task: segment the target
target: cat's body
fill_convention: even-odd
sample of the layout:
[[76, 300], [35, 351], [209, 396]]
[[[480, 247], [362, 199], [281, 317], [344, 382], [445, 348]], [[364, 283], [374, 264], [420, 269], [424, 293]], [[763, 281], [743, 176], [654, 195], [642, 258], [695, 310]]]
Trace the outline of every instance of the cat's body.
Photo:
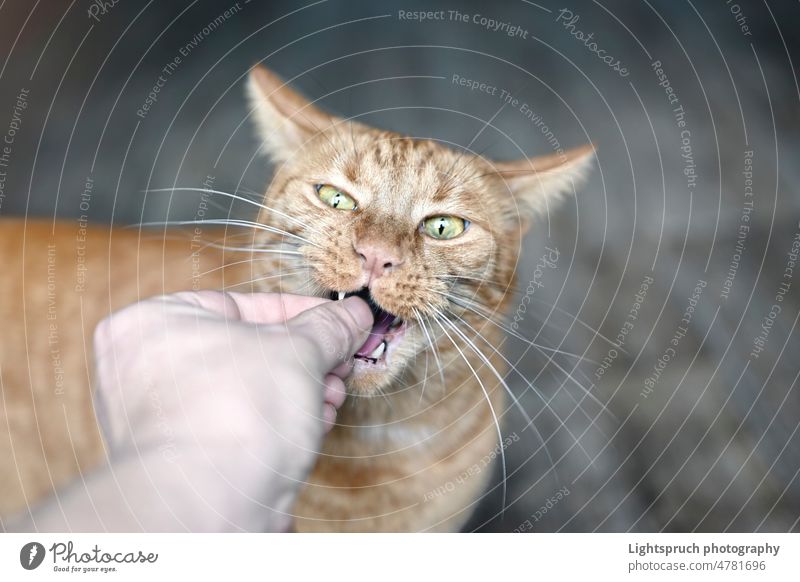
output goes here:
[[[475, 156], [459, 154], [429, 140], [417, 140], [337, 119], [319, 111], [265, 69], [255, 69], [248, 87], [267, 151], [279, 165], [248, 241], [226, 239], [229, 245], [270, 251], [234, 257], [208, 245], [197, 258], [190, 234], [149, 233], [89, 226], [90, 244], [78, 240], [78, 224], [0, 222], [0, 240], [6, 249], [15, 249], [2, 294], [12, 298], [1, 305], [0, 359], [5, 427], [0, 425], [0, 468], [5, 476], [0, 491], [0, 516], [21, 508], [100, 460], [102, 450], [93, 419], [90, 396], [92, 327], [113, 309], [154, 294], [194, 288], [225, 288], [240, 282], [260, 291], [308, 292], [334, 298], [357, 292], [373, 301], [375, 341], [364, 345], [348, 383], [349, 396], [294, 507], [298, 531], [455, 531], [462, 527], [484, 491], [491, 469], [488, 460], [498, 457], [499, 423], [508, 406], [502, 380], [503, 358], [496, 350], [502, 331], [486, 317], [506, 311], [524, 229], [532, 214], [546, 207], [548, 199], [564, 191], [586, 168], [592, 152], [587, 148], [535, 160], [494, 164]], [[205, 233], [204, 241], [221, 235]]]

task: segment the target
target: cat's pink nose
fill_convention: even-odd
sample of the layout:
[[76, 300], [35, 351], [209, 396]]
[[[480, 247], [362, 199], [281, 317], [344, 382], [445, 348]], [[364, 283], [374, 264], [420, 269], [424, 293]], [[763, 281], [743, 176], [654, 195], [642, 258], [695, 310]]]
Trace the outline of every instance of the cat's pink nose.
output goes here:
[[403, 264], [404, 260], [399, 251], [377, 241], [365, 241], [354, 244], [355, 251], [359, 256], [362, 262], [362, 267], [367, 276], [367, 287], [373, 281], [384, 275], [386, 272]]

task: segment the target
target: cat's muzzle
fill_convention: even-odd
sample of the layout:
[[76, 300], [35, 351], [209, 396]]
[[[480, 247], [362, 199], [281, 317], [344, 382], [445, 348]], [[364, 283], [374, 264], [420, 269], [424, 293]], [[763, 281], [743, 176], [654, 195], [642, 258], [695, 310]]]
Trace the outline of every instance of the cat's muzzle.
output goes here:
[[333, 300], [341, 300], [347, 297], [354, 296], [360, 297], [367, 302], [374, 316], [374, 323], [368, 338], [355, 354], [355, 358], [372, 364], [376, 364], [384, 359], [388, 346], [398, 336], [404, 321], [399, 317], [383, 309], [374, 301], [368, 288], [365, 287], [357, 291], [351, 292], [332, 291], [329, 296]]

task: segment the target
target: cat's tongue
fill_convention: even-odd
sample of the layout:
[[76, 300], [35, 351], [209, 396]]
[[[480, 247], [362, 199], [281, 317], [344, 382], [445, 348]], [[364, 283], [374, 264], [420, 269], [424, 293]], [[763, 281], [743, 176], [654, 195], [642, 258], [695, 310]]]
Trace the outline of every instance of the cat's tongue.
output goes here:
[[355, 355], [365, 357], [369, 357], [372, 352], [379, 346], [388, 332], [391, 324], [396, 316], [382, 310], [377, 317], [367, 340], [359, 349]]

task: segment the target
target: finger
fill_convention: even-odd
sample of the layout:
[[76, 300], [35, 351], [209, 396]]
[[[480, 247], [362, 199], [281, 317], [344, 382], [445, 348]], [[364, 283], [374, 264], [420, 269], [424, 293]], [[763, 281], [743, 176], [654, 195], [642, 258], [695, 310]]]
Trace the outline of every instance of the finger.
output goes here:
[[276, 293], [255, 293], [251, 294], [203, 290], [199, 291], [175, 293], [172, 297], [177, 300], [210, 311], [227, 319], [232, 319], [261, 324], [275, 324], [283, 322], [306, 310], [330, 301], [324, 298], [308, 296]]
[[339, 377], [329, 373], [324, 380], [324, 393], [323, 397], [325, 402], [329, 403], [337, 409], [343, 405], [346, 397], [346, 390], [343, 380]]
[[323, 376], [352, 357], [357, 350], [367, 340], [373, 324], [373, 315], [367, 303], [358, 297], [352, 297], [339, 301], [330, 301], [305, 311], [285, 323], [290, 335], [296, 334], [317, 347], [312, 358], [305, 362], [309, 367], [316, 366], [318, 372]]
[[335, 423], [337, 416], [337, 411], [335, 407], [329, 403], [323, 403], [323, 408], [322, 417], [326, 432], [331, 430]]
[[265, 324], [274, 324], [281, 323], [296, 316], [305, 311], [323, 304], [332, 302], [331, 300], [321, 297], [298, 295], [283, 293], [258, 293], [254, 294], [234, 293], [228, 293], [239, 309], [242, 321]]

